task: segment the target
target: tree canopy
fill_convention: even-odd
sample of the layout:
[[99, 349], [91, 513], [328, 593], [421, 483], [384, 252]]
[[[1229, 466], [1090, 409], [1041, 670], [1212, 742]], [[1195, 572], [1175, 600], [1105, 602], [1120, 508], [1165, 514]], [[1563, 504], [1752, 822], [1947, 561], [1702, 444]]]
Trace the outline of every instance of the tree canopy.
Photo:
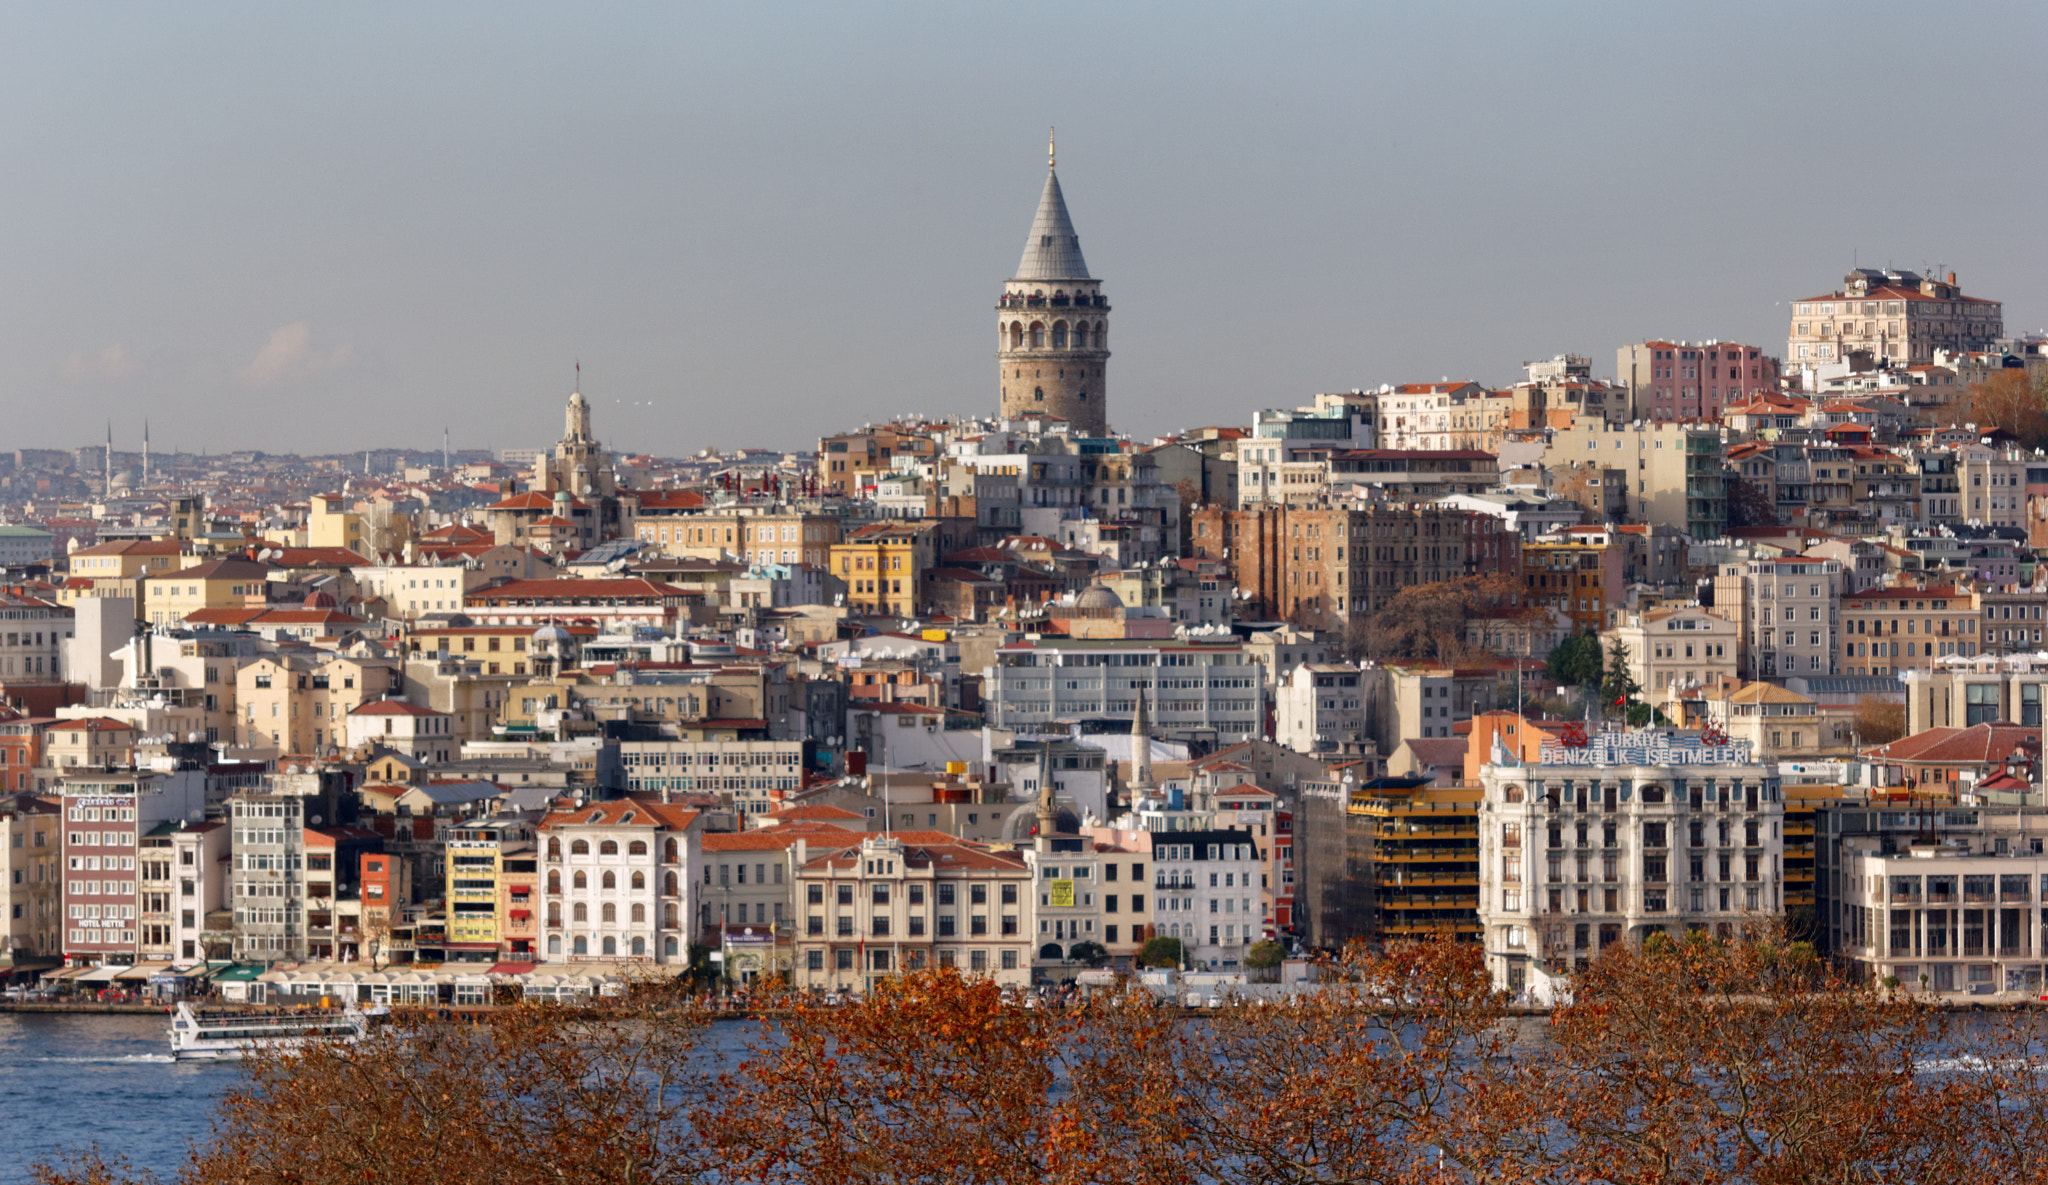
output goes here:
[[1564, 639], [1546, 658], [1546, 672], [1551, 679], [1562, 686], [1598, 687], [1604, 675], [1604, 662], [1601, 644], [1597, 636], [1589, 633], [1584, 633]]
[[[1325, 968], [1319, 990], [1284, 1004], [1252, 1002], [1182, 1012], [1129, 983], [1073, 1008], [1019, 1008], [992, 980], [938, 967], [887, 979], [861, 1000], [833, 1007], [794, 994], [720, 1059], [699, 1043], [708, 1016], [663, 988], [584, 1009], [519, 1004], [470, 1022], [404, 1017], [400, 1039], [257, 1053], [174, 1179], [181, 1185], [583, 1185], [1042, 1185], [1194, 1185], [1251, 1180], [1289, 1185], [1622, 1182], [2027, 1182], [2048, 1175], [2048, 1063], [2028, 1016], [1949, 1018], [1907, 993], [1845, 976], [1779, 928], [1729, 938], [1698, 933], [1611, 946], [1569, 976], [1569, 998], [1542, 1023], [1512, 1022], [1475, 946], [1441, 940], [1353, 950]], [[92, 1153], [30, 1170], [42, 1185], [127, 1185], [147, 1179]]]

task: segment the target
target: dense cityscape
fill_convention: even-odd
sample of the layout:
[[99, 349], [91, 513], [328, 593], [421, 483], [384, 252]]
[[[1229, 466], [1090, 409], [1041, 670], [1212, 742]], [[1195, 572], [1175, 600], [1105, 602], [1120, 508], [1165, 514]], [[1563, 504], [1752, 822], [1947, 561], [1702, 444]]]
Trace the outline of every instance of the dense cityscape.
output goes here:
[[7, 572], [0, 736], [1, 973], [18, 997], [461, 1005], [599, 996], [646, 978], [692, 974], [728, 994], [772, 979], [837, 999], [919, 968], [957, 967], [1018, 992], [1062, 993], [1144, 969], [1158, 990], [1204, 998], [1309, 979], [1315, 953], [1436, 935], [1478, 945], [1496, 987], [1535, 1007], [1555, 1001], [1585, 963], [1614, 946], [1779, 921], [1860, 978], [1946, 999], [2034, 999], [2048, 961], [2048, 809], [2040, 796], [2048, 487], [2047, 338], [2008, 333], [1998, 298], [1966, 292], [1956, 273], [1857, 268], [1791, 296], [1783, 347], [1694, 336], [1532, 361], [1514, 382], [1391, 380], [1246, 408], [1245, 420], [1144, 436], [1112, 430], [1109, 293], [1087, 264], [1055, 167], [1049, 167], [1019, 265], [995, 295], [997, 398], [987, 416], [817, 424], [817, 450], [657, 457], [614, 448], [581, 390], [569, 393], [559, 442], [493, 454], [424, 447], [341, 456], [151, 453], [148, 439], [8, 453], [0, 479]]

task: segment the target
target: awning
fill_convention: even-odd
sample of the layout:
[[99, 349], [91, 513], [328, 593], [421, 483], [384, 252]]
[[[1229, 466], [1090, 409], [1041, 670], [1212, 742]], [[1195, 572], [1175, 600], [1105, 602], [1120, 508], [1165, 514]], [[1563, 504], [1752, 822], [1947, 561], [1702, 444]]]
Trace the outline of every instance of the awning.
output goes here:
[[495, 964], [489, 969], [490, 973], [499, 974], [527, 974], [533, 972], [540, 964], [531, 962], [500, 962]]
[[442, 945], [442, 949], [452, 951], [466, 951], [470, 952], [483, 951], [494, 951], [498, 948], [495, 942], [447, 942]]
[[526, 896], [532, 893], [533, 887], [529, 885], [515, 885], [510, 887], [510, 893], [515, 896]]
[[82, 966], [73, 966], [50, 973], [43, 977], [43, 982], [50, 983], [71, 981], [90, 972], [93, 968]]
[[162, 962], [136, 964], [116, 976], [117, 981], [146, 980], [169, 971], [171, 964]]
[[254, 981], [265, 969], [259, 965], [237, 965], [220, 970], [213, 977], [214, 982], [219, 983]]
[[514, 909], [509, 912], [509, 916], [514, 920], [531, 918], [532, 914], [530, 910], [520, 909]]
[[79, 984], [112, 982], [117, 976], [130, 969], [126, 966], [109, 964], [93, 968], [76, 979]]
[[61, 960], [54, 958], [37, 959], [29, 958], [17, 960], [10, 964], [0, 966], [0, 978], [16, 978], [25, 979], [51, 971], [62, 966]]

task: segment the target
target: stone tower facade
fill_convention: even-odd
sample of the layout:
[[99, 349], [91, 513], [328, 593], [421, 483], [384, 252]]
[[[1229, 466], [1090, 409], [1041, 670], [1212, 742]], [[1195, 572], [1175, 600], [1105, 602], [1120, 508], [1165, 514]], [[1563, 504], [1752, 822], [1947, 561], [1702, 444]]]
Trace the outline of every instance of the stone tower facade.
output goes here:
[[1006, 420], [1037, 413], [1065, 418], [1076, 436], [1101, 436], [1107, 434], [1106, 383], [1108, 302], [1102, 294], [1100, 281], [1090, 276], [1051, 160], [1048, 175], [1018, 270], [1006, 284], [998, 303], [1000, 412]]

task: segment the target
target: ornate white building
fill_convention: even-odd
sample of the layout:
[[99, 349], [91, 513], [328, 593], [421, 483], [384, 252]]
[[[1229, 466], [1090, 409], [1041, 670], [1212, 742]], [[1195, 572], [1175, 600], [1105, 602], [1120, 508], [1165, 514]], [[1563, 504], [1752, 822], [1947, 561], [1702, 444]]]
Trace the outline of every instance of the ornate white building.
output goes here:
[[1536, 762], [1520, 761], [1499, 743], [1481, 774], [1479, 912], [1486, 958], [1498, 986], [1542, 1001], [1554, 998], [1558, 979], [1615, 943], [1702, 929], [1730, 936], [1743, 924], [1777, 918], [1783, 912], [1783, 795], [1774, 768], [1754, 761], [1748, 743], [1703, 744], [1701, 735], [1665, 729], [1595, 734], [1581, 745], [1546, 741]]

